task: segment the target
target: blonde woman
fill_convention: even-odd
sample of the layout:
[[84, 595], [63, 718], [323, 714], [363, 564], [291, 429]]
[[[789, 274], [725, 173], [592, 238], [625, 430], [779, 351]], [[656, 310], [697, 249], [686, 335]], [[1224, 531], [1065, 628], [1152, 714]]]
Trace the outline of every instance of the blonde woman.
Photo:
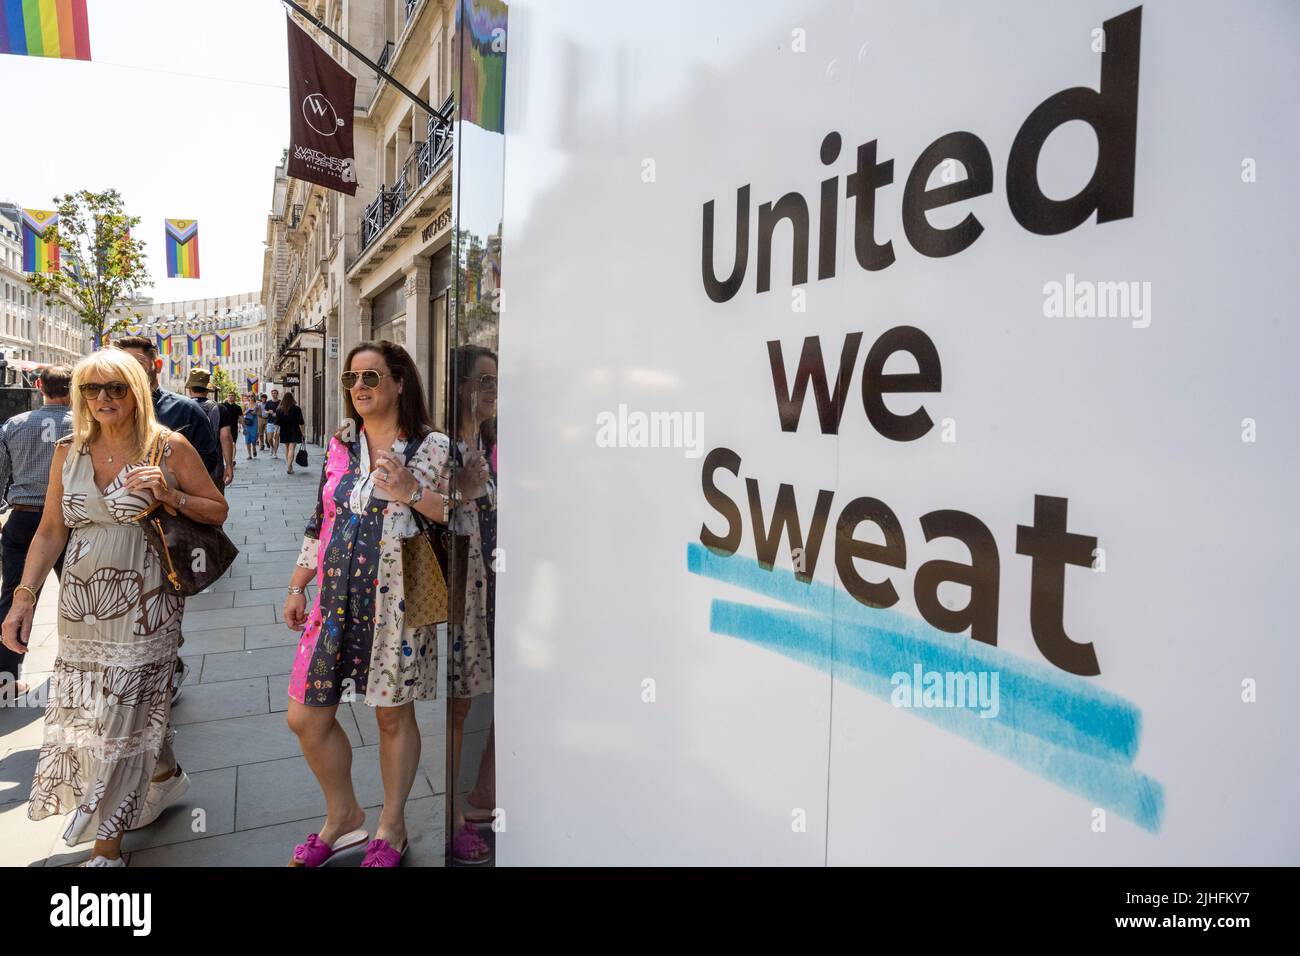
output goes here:
[[[56, 443], [44, 513], [0, 635], [6, 648], [24, 654], [39, 590], [66, 545], [58, 618], [58, 648], [45, 719], [44, 740], [30, 794], [28, 816], [35, 821], [53, 814], [71, 814], [64, 838], [69, 847], [95, 840], [88, 866], [124, 866], [119, 848], [125, 831], [146, 826], [189, 788], [189, 779], [173, 758], [170, 727], [171, 683], [184, 600], [171, 592], [135, 518], [157, 499], [199, 523], [221, 524], [228, 508], [192, 445], [182, 435], [162, 429], [155, 420], [149, 383], [137, 359], [121, 350], [105, 349], [80, 360], [72, 377], [72, 434]], [[159, 467], [146, 464], [157, 442], [162, 450]]]

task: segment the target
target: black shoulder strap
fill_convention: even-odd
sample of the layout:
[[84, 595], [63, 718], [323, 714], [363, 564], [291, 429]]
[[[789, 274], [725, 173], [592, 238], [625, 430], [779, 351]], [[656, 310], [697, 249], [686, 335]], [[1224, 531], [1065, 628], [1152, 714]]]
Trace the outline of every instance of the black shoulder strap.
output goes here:
[[431, 432], [427, 432], [415, 439], [408, 439], [404, 451], [404, 464], [408, 466]]
[[[446, 533], [445, 529], [441, 529], [417, 510], [411, 507], [411, 513], [421, 534], [431, 535], [435, 533]], [[404, 452], [404, 464], [408, 466], [425, 441], [433, 433], [432, 429], [417, 439], [408, 439]]]

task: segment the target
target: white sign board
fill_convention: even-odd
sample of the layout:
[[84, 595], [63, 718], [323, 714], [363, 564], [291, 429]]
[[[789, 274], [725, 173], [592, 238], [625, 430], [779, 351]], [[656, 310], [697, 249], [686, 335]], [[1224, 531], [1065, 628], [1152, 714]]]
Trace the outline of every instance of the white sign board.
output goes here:
[[512, 3], [503, 260], [510, 304], [501, 321], [501, 546], [510, 557], [497, 594], [498, 799], [509, 814], [498, 857], [507, 863], [1255, 864], [1300, 862], [1295, 717], [1298, 427], [1300, 343], [1292, 278], [1299, 243], [1295, 57], [1300, 21], [1287, 4], [1093, 1], [1025, 3], [668, 3], [654, 8]]

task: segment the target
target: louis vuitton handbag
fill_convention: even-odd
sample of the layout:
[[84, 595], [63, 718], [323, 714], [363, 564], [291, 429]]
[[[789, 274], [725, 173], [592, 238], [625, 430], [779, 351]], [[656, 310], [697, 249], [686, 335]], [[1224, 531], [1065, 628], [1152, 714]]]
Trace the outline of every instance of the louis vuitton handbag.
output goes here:
[[[448, 620], [450, 603], [445, 561], [440, 553], [445, 547], [442, 537], [450, 532], [436, 526], [423, 515], [411, 508], [412, 515], [419, 531], [416, 535], [402, 540], [402, 561], [405, 625], [415, 627], [434, 625]], [[420, 440], [407, 440], [404, 463], [408, 468], [421, 444]]]
[[420, 627], [434, 625], [448, 620], [449, 600], [447, 583], [430, 537], [440, 532], [412, 509], [419, 533], [402, 541], [402, 565], [405, 617], [405, 626]]
[[[135, 517], [141, 524], [147, 545], [158, 560], [165, 578], [176, 594], [186, 597], [199, 593], [217, 581], [231, 565], [239, 550], [220, 527], [196, 522], [156, 500], [153, 504]], [[146, 462], [151, 466], [158, 466], [162, 459], [164, 439], [160, 437], [155, 443]]]

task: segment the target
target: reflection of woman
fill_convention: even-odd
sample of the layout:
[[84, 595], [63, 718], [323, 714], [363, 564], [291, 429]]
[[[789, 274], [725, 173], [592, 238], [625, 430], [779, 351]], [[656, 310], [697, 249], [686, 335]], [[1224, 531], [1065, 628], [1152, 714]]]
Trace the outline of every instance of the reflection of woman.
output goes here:
[[[465, 605], [463, 619], [451, 622], [449, 633], [451, 652], [449, 671], [453, 697], [451, 735], [452, 779], [458, 780], [465, 723], [475, 697], [493, 692], [494, 582], [493, 560], [496, 532], [495, 473], [490, 461], [496, 457], [497, 363], [494, 353], [478, 346], [464, 346], [453, 350], [452, 375], [457, 391], [457, 423], [454, 453], [465, 492], [453, 516], [453, 530], [469, 540], [464, 556]], [[453, 799], [451, 811], [451, 850], [454, 861], [464, 864], [485, 863], [491, 858], [490, 848], [477, 831], [476, 824], [491, 822], [495, 800], [494, 777], [494, 722], [480, 761], [475, 785], [463, 804]]]
[[[44, 740], [30, 794], [29, 815], [33, 820], [74, 811], [63, 838], [70, 847], [94, 837], [90, 866], [123, 866], [119, 846], [126, 830], [144, 827], [189, 789], [189, 778], [174, 761], [170, 723], [171, 685], [184, 602], [169, 586], [136, 518], [156, 500], [201, 523], [222, 524], [228, 507], [191, 444], [156, 424], [149, 383], [138, 361], [128, 353], [107, 348], [79, 361], [73, 373], [73, 434], [58, 443], [52, 465], [44, 514], [3, 629], [4, 645], [22, 653], [38, 592], [60, 552], [67, 546], [59, 604], [58, 649], [45, 718]], [[161, 441], [160, 466], [145, 464]]]
[[[397, 867], [408, 843], [403, 809], [418, 768], [421, 742], [412, 702], [436, 697], [438, 671], [436, 625], [414, 627], [405, 625], [406, 597], [433, 582], [403, 580], [402, 541], [420, 531], [411, 510], [445, 525], [450, 501], [446, 494], [447, 437], [431, 430], [418, 370], [406, 350], [390, 342], [361, 343], [348, 354], [342, 379], [346, 421], [328, 446], [315, 515], [309, 524], [284, 607], [284, 619], [294, 630], [304, 630], [290, 678], [288, 720], [324, 793], [327, 807], [326, 824], [295, 849], [292, 865], [318, 867], [340, 850], [366, 842], [365, 815], [352, 787], [351, 743], [335, 717], [339, 703], [358, 697], [376, 709], [385, 803], [362, 866]], [[308, 614], [304, 588], [314, 580], [318, 591]]]
[[279, 432], [279, 439], [286, 446], [287, 474], [293, 474], [296, 446], [303, 441], [303, 433], [304, 417], [301, 409], [297, 405], [292, 392], [287, 392], [276, 410], [276, 421]]

